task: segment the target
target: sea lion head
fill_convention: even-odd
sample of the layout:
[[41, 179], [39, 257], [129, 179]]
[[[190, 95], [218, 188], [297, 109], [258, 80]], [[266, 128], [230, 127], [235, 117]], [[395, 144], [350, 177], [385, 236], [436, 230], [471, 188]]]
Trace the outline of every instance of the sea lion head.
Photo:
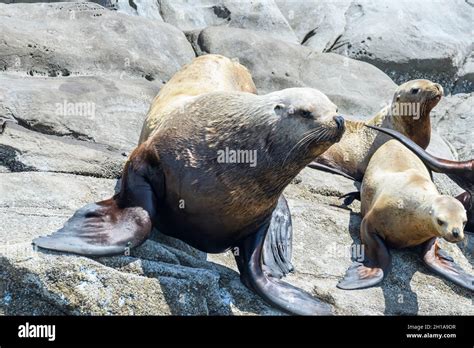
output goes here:
[[[392, 103], [392, 108], [398, 106], [399, 113], [403, 116], [423, 116], [421, 115], [413, 115], [405, 114], [404, 111], [412, 110], [412, 112], [419, 110], [421, 110], [422, 114], [428, 114], [438, 103], [444, 93], [443, 89], [441, 85], [428, 80], [420, 79], [412, 80], [404, 83], [398, 87], [394, 95]], [[414, 107], [408, 108], [409, 104], [413, 104]], [[419, 108], [415, 106], [419, 103]]]
[[466, 211], [462, 204], [456, 199], [452, 197], [442, 195], [444, 196], [437, 197], [433, 202], [430, 213], [433, 225], [437, 231], [439, 236], [453, 243], [461, 241], [464, 237], [464, 227], [467, 221]]
[[344, 118], [338, 114], [337, 106], [330, 101], [328, 97], [318, 90], [310, 88], [291, 88], [271, 93], [266, 96], [272, 103], [273, 111], [278, 118], [275, 124], [274, 137], [279, 137], [278, 142], [286, 144], [281, 149], [285, 150], [284, 158], [289, 159], [289, 158], [298, 159], [297, 162], [303, 161], [310, 161], [325, 151], [332, 145], [340, 140], [345, 130]]

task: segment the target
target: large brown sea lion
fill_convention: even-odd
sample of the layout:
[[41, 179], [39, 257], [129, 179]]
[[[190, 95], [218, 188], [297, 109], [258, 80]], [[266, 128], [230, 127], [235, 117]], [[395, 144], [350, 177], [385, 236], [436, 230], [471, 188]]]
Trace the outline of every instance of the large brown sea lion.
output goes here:
[[356, 289], [368, 287], [380, 283], [389, 271], [391, 258], [388, 247], [401, 248], [422, 245], [422, 255], [424, 263], [433, 271], [467, 289], [474, 290], [474, 276], [467, 273], [445, 252], [440, 248], [437, 242], [438, 236], [454, 243], [464, 239], [464, 227], [467, 221], [466, 212], [461, 203], [453, 197], [440, 195], [432, 181], [429, 172], [421, 160], [407, 148], [395, 140], [390, 140], [379, 148], [372, 157], [365, 173], [361, 188], [361, 213], [363, 217], [359, 234], [364, 247], [364, 261], [354, 263], [347, 271], [343, 279], [338, 283], [338, 287], [344, 289]]
[[439, 84], [426, 80], [411, 80], [399, 86], [395, 92], [391, 104], [385, 107], [369, 121], [359, 121], [346, 119], [346, 131], [340, 142], [334, 145], [308, 166], [312, 168], [339, 174], [361, 182], [370, 159], [377, 149], [390, 138], [364, 126], [366, 125], [381, 126], [386, 128], [395, 129], [404, 134], [425, 149], [429, 144], [431, 135], [430, 112], [437, 104], [443, 95], [443, 89]]
[[[344, 131], [344, 119], [337, 115], [336, 106], [321, 92], [308, 88], [292, 88], [260, 96], [243, 92], [214, 92], [192, 97], [178, 104], [162, 113], [153, 105], [150, 112], [160, 114], [151, 136], [134, 150], [124, 168], [120, 192], [110, 199], [87, 205], [76, 212], [61, 229], [49, 236], [37, 238], [33, 243], [43, 248], [86, 255], [107, 255], [118, 254], [137, 246], [147, 239], [153, 227], [157, 227], [160, 232], [179, 239], [205, 252], [218, 253], [233, 248], [242, 281], [269, 303], [291, 313], [309, 315], [331, 313], [330, 306], [299, 289], [278, 279], [291, 270], [291, 219], [287, 204], [282, 194], [283, 190], [306, 165], [340, 139]], [[245, 155], [237, 159], [239, 153]]]

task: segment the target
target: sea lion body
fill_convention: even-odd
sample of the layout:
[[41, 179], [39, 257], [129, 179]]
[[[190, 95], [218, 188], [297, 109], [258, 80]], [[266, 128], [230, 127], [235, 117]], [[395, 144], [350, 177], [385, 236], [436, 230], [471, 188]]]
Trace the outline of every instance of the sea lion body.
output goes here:
[[194, 97], [208, 93], [220, 91], [238, 91], [256, 94], [256, 88], [249, 71], [235, 60], [230, 59], [221, 55], [211, 54], [196, 57], [191, 63], [184, 66], [161, 88], [160, 92], [153, 101], [149, 110], [140, 135], [139, 144], [143, 142], [148, 138], [162, 118], [169, 112], [173, 112], [177, 107], [182, 107], [187, 103], [192, 101]]
[[464, 227], [467, 220], [465, 209], [459, 201], [449, 196], [440, 195], [432, 181], [428, 170], [421, 160], [412, 152], [395, 140], [390, 140], [379, 148], [372, 157], [365, 173], [361, 188], [361, 214], [363, 218], [361, 225], [361, 240], [364, 246], [365, 258], [363, 263], [355, 262], [338, 286], [344, 289], [353, 289], [371, 286], [380, 283], [390, 268], [390, 254], [387, 247], [402, 248], [424, 245], [423, 258], [428, 267], [461, 286], [472, 290], [474, 277], [466, 273], [438, 247], [436, 240], [439, 237], [455, 244], [464, 238]]
[[[321, 92], [308, 88], [292, 88], [264, 95], [258, 95], [241, 91], [216, 91], [188, 97], [172, 107], [163, 104], [161, 98], [155, 98], [147, 121], [153, 120], [153, 126], [147, 128], [152, 132], [132, 153], [124, 168], [120, 192], [110, 199], [88, 205], [78, 210], [65, 224], [63, 228], [48, 236], [35, 239], [33, 243], [42, 248], [86, 255], [109, 255], [122, 253], [147, 239], [153, 227], [158, 227], [159, 231], [181, 240], [205, 252], [218, 253], [233, 247], [242, 282], [271, 304], [293, 314], [331, 314], [330, 306], [295, 287], [278, 279], [291, 271], [291, 246], [292, 228], [288, 205], [282, 194], [283, 190], [306, 165], [340, 139], [344, 131], [344, 119], [337, 115], [335, 105]], [[233, 151], [251, 151], [256, 161], [236, 161], [221, 155], [229, 149]]]
[[428, 80], [411, 80], [399, 86], [394, 94], [391, 104], [386, 106], [368, 121], [353, 120], [346, 118], [346, 131], [341, 141], [334, 145], [314, 161], [310, 167], [349, 176], [356, 180], [361, 181], [371, 157], [380, 146], [391, 138], [366, 127], [366, 125], [377, 126], [398, 130], [424, 148], [428, 146], [431, 134], [430, 113], [431, 109], [436, 106], [443, 94], [443, 90], [441, 86]]
[[378, 131], [382, 132], [398, 140], [419, 157], [428, 168], [434, 172], [443, 173], [447, 175], [457, 184], [466, 191], [456, 197], [463, 205], [467, 211], [468, 221], [466, 228], [469, 231], [474, 231], [474, 160], [456, 161], [446, 159], [438, 158], [430, 154], [410, 139], [397, 131], [389, 129], [377, 127], [372, 128]]

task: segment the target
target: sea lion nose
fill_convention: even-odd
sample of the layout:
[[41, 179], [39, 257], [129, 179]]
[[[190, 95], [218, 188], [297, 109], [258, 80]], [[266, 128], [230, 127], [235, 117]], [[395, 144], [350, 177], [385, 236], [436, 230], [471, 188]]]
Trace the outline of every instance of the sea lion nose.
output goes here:
[[335, 116], [334, 119], [335, 123], [336, 121], [337, 127], [340, 130], [344, 129], [345, 125], [345, 121], [343, 117], [341, 116]]
[[460, 232], [459, 228], [454, 228], [453, 227], [452, 234], [454, 238], [458, 238], [460, 234]]

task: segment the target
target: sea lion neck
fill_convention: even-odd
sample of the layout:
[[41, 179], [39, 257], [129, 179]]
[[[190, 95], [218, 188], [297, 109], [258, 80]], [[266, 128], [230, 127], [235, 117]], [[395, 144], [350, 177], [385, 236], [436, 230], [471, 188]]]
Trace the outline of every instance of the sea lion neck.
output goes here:
[[392, 128], [406, 135], [421, 147], [425, 149], [429, 144], [431, 136], [431, 127], [430, 112], [432, 108], [426, 102], [416, 103], [416, 111], [414, 106], [410, 107], [402, 105], [403, 103], [392, 102], [388, 109], [388, 113], [381, 125], [386, 128]]

